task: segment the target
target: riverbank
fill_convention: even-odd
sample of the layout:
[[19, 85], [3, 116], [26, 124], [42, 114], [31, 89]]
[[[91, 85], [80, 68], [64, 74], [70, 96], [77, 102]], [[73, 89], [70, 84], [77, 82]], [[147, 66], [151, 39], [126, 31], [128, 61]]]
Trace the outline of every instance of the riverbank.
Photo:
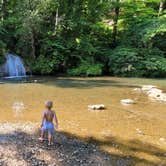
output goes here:
[[38, 136], [38, 132], [37, 123], [0, 123], [0, 165], [5, 166], [29, 166], [27, 165], [34, 166], [61, 166], [59, 165], [68, 166], [86, 166], [90, 165], [94, 166], [99, 165], [107, 166], [114, 165], [121, 166], [130, 165], [130, 161], [127, 157], [126, 159], [122, 158], [115, 160], [115, 158], [110, 156], [110, 155], [100, 151], [96, 146], [68, 136], [62, 132], [58, 132], [55, 134], [54, 145], [50, 147], [47, 146], [47, 142], [41, 143], [37, 140]]

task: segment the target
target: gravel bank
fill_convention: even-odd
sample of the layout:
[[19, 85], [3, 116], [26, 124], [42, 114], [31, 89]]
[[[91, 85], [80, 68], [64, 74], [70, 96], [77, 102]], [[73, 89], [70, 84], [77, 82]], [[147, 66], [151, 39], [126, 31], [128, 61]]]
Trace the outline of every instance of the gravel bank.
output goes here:
[[112, 158], [109, 154], [104, 153], [99, 150], [93, 145], [87, 143], [74, 138], [72, 138], [60, 132], [57, 132], [54, 139], [54, 145], [50, 147], [47, 146], [47, 142], [41, 143], [37, 140], [38, 136], [37, 128], [39, 124], [35, 123], [0, 123], [0, 166], [90, 166], [109, 166], [114, 165], [121, 166], [130, 165], [129, 159], [122, 159], [116, 160]]

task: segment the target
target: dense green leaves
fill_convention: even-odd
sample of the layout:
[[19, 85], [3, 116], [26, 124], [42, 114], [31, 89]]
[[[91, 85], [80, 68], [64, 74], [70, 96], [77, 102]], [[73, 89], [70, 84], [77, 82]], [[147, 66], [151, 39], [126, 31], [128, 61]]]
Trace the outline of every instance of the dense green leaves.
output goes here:
[[165, 68], [166, 64], [165, 60], [166, 48], [166, 26], [165, 3], [161, 0], [141, 0], [137, 1], [129, 0], [45, 0], [6, 0], [0, 2], [0, 55], [2, 58], [1, 64], [3, 61], [5, 53], [9, 52], [21, 55], [27, 66], [29, 66], [34, 74], [50, 74], [63, 73], [71, 75], [97, 76], [103, 74], [122, 76], [135, 76], [158, 77], [165, 77]]
[[76, 68], [68, 69], [68, 71], [67, 71], [69, 75], [74, 76], [81, 76], [79, 75], [84, 76], [98, 76], [102, 74], [102, 64], [96, 63], [91, 63], [87, 61], [81, 61], [81, 64]]
[[30, 66], [32, 71], [34, 72], [32, 73], [39, 74], [52, 74], [57, 69], [58, 65], [58, 59], [57, 61], [55, 57], [54, 59], [52, 58], [47, 58], [43, 56], [39, 56], [36, 60], [37, 61], [33, 61]]
[[163, 52], [157, 49], [147, 49], [119, 47], [109, 53], [109, 68], [110, 72], [114, 75], [121, 76], [127, 76], [152, 77], [160, 77], [158, 76], [166, 77], [166, 60], [164, 57]]

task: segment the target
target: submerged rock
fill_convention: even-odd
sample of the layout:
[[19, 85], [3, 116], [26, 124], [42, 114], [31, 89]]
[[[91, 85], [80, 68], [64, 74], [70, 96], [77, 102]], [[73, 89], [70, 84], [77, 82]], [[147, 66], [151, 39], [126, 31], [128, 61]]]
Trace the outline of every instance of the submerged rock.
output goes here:
[[122, 102], [120, 103], [124, 105], [135, 104], [135, 101], [131, 99], [123, 99], [119, 102]]

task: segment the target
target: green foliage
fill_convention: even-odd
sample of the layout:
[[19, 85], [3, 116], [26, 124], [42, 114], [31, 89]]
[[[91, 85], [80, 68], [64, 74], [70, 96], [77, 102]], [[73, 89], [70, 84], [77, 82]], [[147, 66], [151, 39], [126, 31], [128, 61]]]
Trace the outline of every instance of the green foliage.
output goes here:
[[80, 66], [76, 68], [70, 69], [67, 71], [69, 75], [74, 76], [98, 76], [102, 74], [102, 65], [98, 63], [90, 63], [87, 61], [81, 61], [81, 62]]
[[109, 66], [111, 74], [116, 75], [125, 76], [134, 75], [136, 71], [135, 67], [134, 67], [136, 62], [137, 63], [139, 60], [137, 56], [137, 54], [136, 49], [126, 48], [118, 48], [114, 50], [109, 53], [110, 54], [109, 57]]
[[[166, 37], [166, 21], [165, 9], [159, 12], [159, 7], [161, 0], [145, 0], [140, 1], [126, 0], [122, 1], [114, 0], [77, 0], [73, 1], [59, 0], [6, 0], [0, 2], [0, 55], [4, 55], [9, 51], [21, 55], [34, 74], [50, 74], [63, 73], [71, 75], [75, 75], [94, 76], [104, 74], [109, 74], [121, 76], [134, 76], [157, 77], [165, 77], [165, 71]], [[118, 16], [115, 11], [119, 9]], [[115, 26], [115, 18], [117, 18], [117, 23]], [[117, 28], [117, 33], [114, 32]]]
[[54, 60], [51, 58], [47, 58], [43, 56], [40, 56], [37, 58], [38, 59], [30, 63], [30, 67], [32, 71], [32, 73], [37, 74], [43, 74], [41, 75], [49, 74], [53, 74], [54, 70], [55, 72], [58, 66], [58, 62], [59, 63], [55, 58]]
[[[153, 47], [153, 46], [163, 49], [166, 53], [166, 48], [164, 49], [163, 47], [161, 48], [160, 42], [162, 42], [162, 44], [166, 44], [166, 37], [165, 39], [166, 33], [166, 15], [163, 16], [158, 18], [159, 19], [154, 19], [146, 26], [144, 30], [142, 30], [142, 38], [141, 38], [143, 43], [149, 47]], [[159, 40], [158, 38], [159, 35]]]
[[119, 47], [109, 53], [109, 69], [111, 74], [118, 76], [123, 76], [146, 77], [161, 77], [161, 76], [165, 77], [166, 75], [166, 60], [164, 57], [163, 52], [157, 49], [145, 49], [129, 48]]
[[[0, 42], [0, 55], [4, 55], [6, 51], [6, 45], [2, 39], [4, 34], [5, 34], [5, 30], [3, 26], [0, 24], [0, 37], [1, 35]], [[0, 60], [1, 61], [0, 63], [0, 65], [2, 61]]]
[[122, 43], [126, 45], [131, 45], [135, 47], [145, 47], [149, 48], [154, 47], [154, 46], [166, 51], [166, 49], [163, 48], [165, 47], [160, 45], [165, 45], [166, 43], [166, 37], [165, 39], [166, 31], [166, 15], [163, 15], [163, 16], [155, 18], [152, 18], [145, 21], [143, 21], [139, 23], [134, 26], [132, 26], [127, 30], [125, 35], [122, 37], [124, 37]]
[[6, 44], [2, 41], [0, 39], [0, 49], [1, 47], [0, 51], [0, 55], [4, 55], [6, 52]]

